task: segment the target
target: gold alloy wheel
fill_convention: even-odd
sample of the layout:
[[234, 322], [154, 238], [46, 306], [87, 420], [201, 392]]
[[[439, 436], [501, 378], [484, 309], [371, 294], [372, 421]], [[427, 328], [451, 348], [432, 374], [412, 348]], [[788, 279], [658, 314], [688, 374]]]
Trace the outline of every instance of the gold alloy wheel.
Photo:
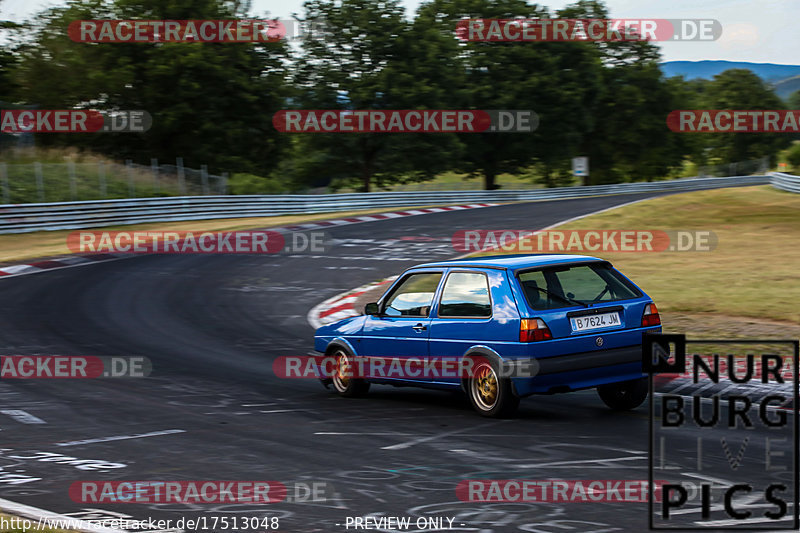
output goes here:
[[336, 368], [333, 377], [333, 384], [338, 392], [345, 392], [350, 384], [350, 374], [351, 374], [349, 361], [346, 354], [341, 349], [335, 353], [336, 363]]
[[481, 362], [476, 369], [474, 377], [471, 382], [471, 390], [473, 398], [478, 406], [483, 410], [487, 411], [493, 408], [497, 401], [498, 395], [498, 380], [494, 370], [488, 362]]

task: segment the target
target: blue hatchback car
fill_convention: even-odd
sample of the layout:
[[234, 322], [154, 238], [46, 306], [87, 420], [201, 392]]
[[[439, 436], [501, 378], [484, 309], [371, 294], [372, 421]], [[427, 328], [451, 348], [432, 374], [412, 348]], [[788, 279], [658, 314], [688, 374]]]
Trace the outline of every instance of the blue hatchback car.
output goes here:
[[333, 385], [338, 394], [351, 397], [365, 394], [371, 383], [463, 390], [476, 410], [484, 416], [507, 416], [517, 408], [520, 398], [535, 394], [550, 394], [597, 387], [600, 398], [612, 409], [633, 409], [647, 398], [648, 388], [642, 369], [642, 341], [644, 332], [661, 332], [661, 322], [656, 306], [642, 290], [603, 259], [576, 255], [516, 255], [485, 257], [429, 263], [412, 267], [399, 276], [377, 303], [366, 304], [365, 314], [320, 327], [315, 334], [315, 350], [321, 358], [335, 362], [323, 376], [325, 386]]

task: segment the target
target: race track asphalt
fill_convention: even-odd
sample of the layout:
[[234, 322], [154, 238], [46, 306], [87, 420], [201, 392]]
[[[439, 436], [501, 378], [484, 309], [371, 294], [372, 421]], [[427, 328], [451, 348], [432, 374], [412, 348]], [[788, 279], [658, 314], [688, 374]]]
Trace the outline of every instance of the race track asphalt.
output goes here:
[[[41, 420], [41, 424], [0, 413], [0, 498], [60, 513], [87, 517], [91, 508], [141, 519], [231, 515], [280, 518], [280, 532], [344, 532], [347, 517], [380, 516], [453, 517], [455, 531], [491, 532], [522, 531], [560, 532], [641, 531], [647, 529], [647, 506], [643, 503], [480, 503], [459, 501], [454, 488], [464, 479], [647, 479], [647, 409], [619, 414], [606, 409], [593, 391], [527, 398], [514, 420], [485, 420], [474, 414], [463, 396], [411, 388], [374, 387], [366, 399], [341, 399], [313, 380], [280, 380], [271, 369], [276, 356], [305, 354], [313, 347], [313, 332], [305, 316], [314, 305], [338, 293], [397, 273], [416, 263], [456, 256], [449, 239], [456, 230], [473, 228], [538, 229], [559, 221], [650, 196], [639, 194], [505, 205], [354, 224], [325, 230], [337, 241], [327, 252], [317, 255], [146, 255], [0, 280], [0, 355], [142, 355], [153, 361], [153, 374], [145, 379], [53, 380], [0, 380], [1, 411], [22, 410]], [[325, 502], [290, 501], [272, 504], [82, 504], [69, 500], [69, 484], [84, 480], [277, 480], [293, 489], [297, 483], [324, 482]], [[674, 446], [692, 450], [692, 435], [677, 435]], [[75, 442], [111, 437], [137, 437], [88, 443]]]

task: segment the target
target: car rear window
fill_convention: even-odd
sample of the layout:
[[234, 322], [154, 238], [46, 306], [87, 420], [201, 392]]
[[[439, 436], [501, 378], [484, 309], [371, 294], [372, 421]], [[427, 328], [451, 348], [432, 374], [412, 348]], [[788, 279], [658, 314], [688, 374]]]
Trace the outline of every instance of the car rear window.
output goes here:
[[530, 307], [535, 310], [544, 310], [576, 306], [576, 301], [582, 304], [605, 303], [635, 298], [641, 296], [641, 292], [609, 265], [604, 263], [597, 264], [571, 265], [561, 265], [519, 273], [518, 278]]

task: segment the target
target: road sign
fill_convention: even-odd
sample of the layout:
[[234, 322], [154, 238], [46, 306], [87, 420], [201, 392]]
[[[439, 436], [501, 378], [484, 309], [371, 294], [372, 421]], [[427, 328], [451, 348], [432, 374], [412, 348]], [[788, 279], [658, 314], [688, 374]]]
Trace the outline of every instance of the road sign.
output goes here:
[[572, 159], [572, 168], [574, 176], [579, 177], [585, 177], [589, 176], [589, 168], [588, 157], [576, 157]]

